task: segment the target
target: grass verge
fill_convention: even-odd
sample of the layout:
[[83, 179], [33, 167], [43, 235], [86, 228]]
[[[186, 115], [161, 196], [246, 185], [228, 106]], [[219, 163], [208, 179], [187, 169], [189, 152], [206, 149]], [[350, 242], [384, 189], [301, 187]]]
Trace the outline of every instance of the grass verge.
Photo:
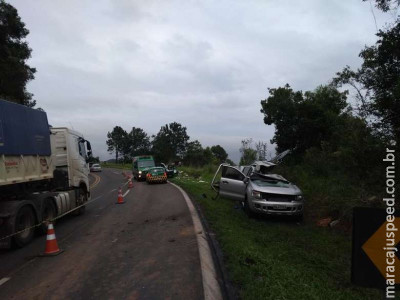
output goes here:
[[101, 163], [101, 166], [104, 168], [110, 168], [121, 169], [125, 169], [129, 170], [133, 167], [132, 166], [131, 164], [124, 164], [108, 163]]
[[319, 228], [309, 224], [300, 224], [280, 218], [270, 219], [261, 218], [255, 219], [249, 219], [235, 202], [221, 198], [215, 200], [211, 199], [216, 194], [211, 190], [209, 182], [213, 176], [206, 167], [200, 171], [187, 168], [180, 168], [183, 172], [180, 176], [171, 180], [185, 189], [200, 206], [222, 249], [225, 265], [233, 284], [237, 287], [240, 298], [245, 299], [379, 299], [381, 294], [378, 290], [360, 288], [350, 283], [351, 248], [351, 237], [342, 233], [333, 231], [328, 228]]

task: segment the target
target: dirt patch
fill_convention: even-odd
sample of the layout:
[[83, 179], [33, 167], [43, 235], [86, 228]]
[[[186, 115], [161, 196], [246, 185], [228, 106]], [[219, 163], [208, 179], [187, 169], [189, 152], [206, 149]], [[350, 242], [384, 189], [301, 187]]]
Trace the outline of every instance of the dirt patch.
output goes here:
[[180, 230], [179, 235], [182, 236], [190, 236], [194, 234], [194, 230], [192, 226], [188, 227], [185, 227]]

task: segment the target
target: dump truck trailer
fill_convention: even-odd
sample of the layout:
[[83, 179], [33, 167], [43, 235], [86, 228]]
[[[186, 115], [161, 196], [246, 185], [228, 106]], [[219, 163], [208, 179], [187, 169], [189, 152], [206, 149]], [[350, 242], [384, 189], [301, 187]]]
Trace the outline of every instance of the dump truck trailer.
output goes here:
[[49, 126], [47, 116], [45, 112], [6, 101], [0, 99], [0, 248], [8, 248], [13, 245], [21, 247], [29, 243], [33, 238], [36, 232], [45, 230], [45, 221], [50, 221], [69, 212], [79, 215], [85, 211], [85, 203], [90, 200], [88, 159], [91, 155], [91, 145], [80, 133], [65, 127], [58, 128]]

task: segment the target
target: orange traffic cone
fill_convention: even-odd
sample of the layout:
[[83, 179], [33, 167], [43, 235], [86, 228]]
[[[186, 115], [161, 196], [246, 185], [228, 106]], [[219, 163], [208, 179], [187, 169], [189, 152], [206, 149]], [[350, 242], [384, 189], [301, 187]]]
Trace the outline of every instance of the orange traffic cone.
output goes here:
[[118, 195], [118, 199], [117, 204], [121, 204], [125, 203], [123, 197], [121, 188], [119, 188]]
[[129, 181], [128, 188], [132, 189], [133, 187], [133, 183], [131, 178], [130, 176]]
[[59, 254], [63, 252], [63, 250], [59, 249], [58, 244], [56, 238], [55, 231], [52, 223], [49, 223], [48, 226], [47, 234], [45, 251], [43, 255], [44, 256], [54, 256]]

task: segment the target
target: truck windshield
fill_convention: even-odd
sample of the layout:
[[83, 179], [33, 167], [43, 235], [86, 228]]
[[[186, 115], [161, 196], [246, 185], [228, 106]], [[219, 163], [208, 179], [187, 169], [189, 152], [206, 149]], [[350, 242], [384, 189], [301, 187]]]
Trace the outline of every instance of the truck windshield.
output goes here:
[[153, 160], [143, 160], [145, 161], [140, 161], [138, 162], [138, 166], [143, 168], [144, 167], [154, 167], [155, 165], [155, 164]]

